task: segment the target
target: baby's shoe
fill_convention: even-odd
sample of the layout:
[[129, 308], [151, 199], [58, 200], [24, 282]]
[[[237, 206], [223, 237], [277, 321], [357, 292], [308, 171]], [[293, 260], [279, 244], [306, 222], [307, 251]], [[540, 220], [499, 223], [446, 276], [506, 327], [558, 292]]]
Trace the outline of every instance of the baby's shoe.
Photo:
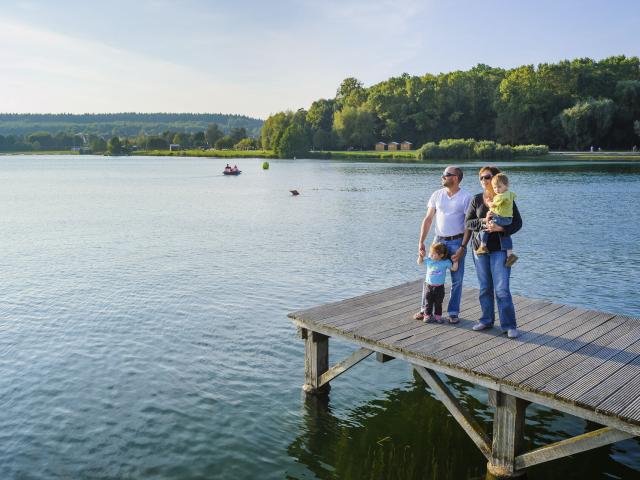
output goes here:
[[480, 245], [475, 251], [475, 252], [477, 255], [481, 255], [488, 254], [489, 252], [488, 248], [484, 245]]
[[514, 265], [518, 259], [518, 257], [514, 254], [510, 254], [505, 261], [505, 267], [510, 267]]

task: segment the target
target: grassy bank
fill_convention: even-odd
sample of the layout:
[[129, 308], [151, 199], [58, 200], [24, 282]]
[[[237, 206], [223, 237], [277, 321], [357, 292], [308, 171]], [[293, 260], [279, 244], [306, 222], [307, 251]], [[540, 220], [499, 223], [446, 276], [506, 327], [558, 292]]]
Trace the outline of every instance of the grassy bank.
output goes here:
[[79, 155], [79, 151], [63, 150], [39, 150], [35, 151], [0, 151], [0, 155]]
[[377, 151], [373, 150], [371, 151], [312, 151], [305, 155], [306, 158], [339, 159], [351, 159], [355, 160], [362, 159], [401, 160], [399, 161], [406, 160], [415, 161], [416, 159], [415, 151]]
[[220, 158], [277, 158], [272, 150], [211, 150], [191, 149], [172, 152], [165, 150], [159, 150], [137, 151], [132, 153], [132, 155], [151, 156], [172, 156]]

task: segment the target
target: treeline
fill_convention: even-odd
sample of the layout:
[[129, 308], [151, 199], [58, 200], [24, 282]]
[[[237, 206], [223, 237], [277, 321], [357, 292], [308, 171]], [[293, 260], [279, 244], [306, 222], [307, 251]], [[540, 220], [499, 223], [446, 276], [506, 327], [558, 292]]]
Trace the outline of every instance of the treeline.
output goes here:
[[170, 113], [124, 113], [102, 114], [17, 114], [5, 113], [0, 115], [0, 135], [25, 135], [38, 131], [92, 134], [103, 137], [119, 136], [124, 137], [135, 136], [139, 134], [152, 135], [158, 135], [166, 131], [171, 131], [185, 133], [193, 133], [206, 130], [210, 124], [217, 124], [223, 132], [229, 134], [233, 128], [244, 128], [250, 137], [259, 137], [263, 120], [240, 115], [222, 114]]
[[217, 124], [211, 124], [206, 130], [189, 133], [167, 130], [158, 135], [148, 135], [142, 134], [128, 137], [115, 135], [110, 138], [106, 138], [93, 134], [78, 133], [74, 134], [59, 132], [54, 134], [44, 131], [35, 132], [24, 135], [0, 135], [0, 151], [16, 152], [20, 151], [65, 150], [76, 147], [84, 149], [89, 152], [98, 153], [108, 152], [118, 154], [131, 152], [137, 150], [167, 150], [171, 144], [179, 144], [181, 149], [202, 148], [208, 148], [250, 150], [259, 148], [258, 140], [249, 136], [246, 128], [232, 128], [227, 135]]
[[412, 141], [416, 146], [451, 138], [472, 138], [495, 141], [507, 145], [529, 144], [546, 145], [554, 149], [588, 149], [591, 145], [611, 149], [629, 149], [640, 140], [640, 60], [636, 57], [614, 56], [598, 61], [586, 58], [507, 69], [479, 65], [469, 70], [419, 76], [402, 75], [366, 88], [356, 78], [347, 78], [341, 83], [334, 98], [317, 100], [306, 110], [279, 112], [266, 119], [261, 134], [262, 148], [275, 150], [281, 156], [290, 156], [310, 150], [357, 149], [372, 149], [376, 141]]

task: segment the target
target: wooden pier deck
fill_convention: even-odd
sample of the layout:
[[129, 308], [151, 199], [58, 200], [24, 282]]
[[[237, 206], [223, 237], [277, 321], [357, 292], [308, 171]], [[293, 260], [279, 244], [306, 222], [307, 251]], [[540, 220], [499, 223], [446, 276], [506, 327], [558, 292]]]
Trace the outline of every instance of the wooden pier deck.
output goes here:
[[[520, 338], [510, 340], [501, 331], [497, 322], [493, 329], [477, 332], [471, 329], [480, 315], [477, 289], [467, 289], [463, 291], [459, 324], [425, 324], [412, 318], [419, 306], [422, 281], [417, 281], [337, 302], [291, 313], [290, 317], [299, 328], [305, 341], [305, 391], [312, 394], [327, 391], [331, 380], [376, 351], [379, 361], [395, 358], [409, 362], [418, 371], [488, 459], [489, 470], [495, 475], [512, 476], [521, 473], [526, 467], [635, 436], [640, 436], [640, 320], [626, 316], [588, 310], [537, 299], [514, 296]], [[519, 451], [526, 407], [531, 401], [604, 425], [601, 429], [526, 453]], [[489, 389], [491, 404], [496, 407], [493, 441], [485, 434], [471, 415], [462, 408], [435, 372], [463, 379]], [[329, 368], [328, 337], [346, 340], [360, 347], [350, 357]]]

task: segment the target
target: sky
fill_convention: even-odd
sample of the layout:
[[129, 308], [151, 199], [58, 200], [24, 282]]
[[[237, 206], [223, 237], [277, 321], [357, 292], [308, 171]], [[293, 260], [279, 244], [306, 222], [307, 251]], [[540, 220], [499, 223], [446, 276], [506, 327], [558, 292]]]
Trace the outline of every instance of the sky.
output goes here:
[[333, 97], [342, 79], [356, 76], [366, 87], [404, 73], [419, 75], [469, 69], [480, 63], [506, 68], [583, 57], [599, 59], [614, 55], [640, 56], [640, 11], [637, 0], [392, 0], [272, 0], [268, 1], [170, 0], [83, 0], [0, 0], [0, 112], [31, 113], [169, 112], [236, 113], [265, 119], [270, 113], [309, 107], [314, 100]]

